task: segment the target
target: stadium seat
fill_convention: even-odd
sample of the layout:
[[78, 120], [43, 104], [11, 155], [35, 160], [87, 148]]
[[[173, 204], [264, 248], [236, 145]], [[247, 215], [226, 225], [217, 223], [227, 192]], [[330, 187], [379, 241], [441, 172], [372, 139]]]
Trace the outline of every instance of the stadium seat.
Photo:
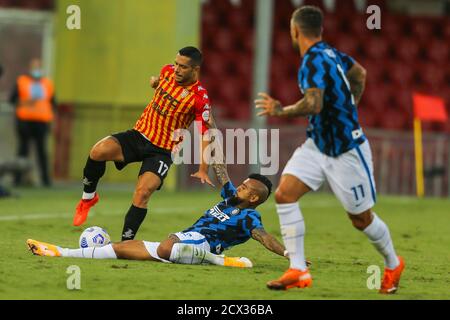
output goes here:
[[274, 48], [273, 49], [274, 54], [281, 55], [290, 54], [293, 50], [292, 40], [291, 39], [289, 34], [285, 32], [278, 32], [273, 34], [273, 44]]
[[231, 68], [233, 61], [229, 61], [229, 55], [222, 54], [216, 51], [207, 53], [205, 57], [203, 65], [203, 69], [204, 73], [215, 77], [219, 79], [225, 75], [232, 73], [233, 70]]
[[372, 59], [360, 59], [356, 56], [354, 57], [366, 70], [366, 84], [369, 85], [373, 85], [377, 84], [382, 81], [384, 81], [384, 73], [385, 69], [380, 67], [379, 63]]
[[402, 37], [403, 37], [404, 33], [405, 26], [404, 17], [402, 16], [387, 14], [385, 14], [382, 19], [381, 37], [382, 36], [395, 41]]
[[236, 47], [237, 51], [244, 52], [248, 55], [252, 56], [254, 51], [255, 43], [255, 34], [253, 29], [241, 29], [235, 31], [235, 35]]
[[403, 37], [403, 38], [395, 40], [394, 39], [393, 46], [394, 52], [398, 58], [402, 60], [403, 61], [414, 62], [418, 59], [420, 51], [420, 46], [419, 42], [415, 39], [410, 37]]
[[442, 83], [445, 83], [446, 74], [446, 70], [443, 69], [439, 64], [429, 63], [425, 63], [418, 66], [418, 72], [420, 83], [426, 87], [433, 88], [440, 87]]
[[393, 95], [393, 99], [396, 105], [404, 112], [405, 116], [412, 117], [413, 112], [412, 97], [412, 91], [410, 87], [407, 87], [400, 90], [396, 90]]
[[254, 14], [248, 14], [241, 8], [237, 8], [228, 14], [228, 21], [229, 27], [230, 27], [235, 30], [240, 29], [249, 30], [247, 29], [252, 29], [254, 21]]
[[216, 50], [221, 51], [229, 52], [230, 51], [234, 51], [236, 47], [235, 35], [234, 35], [232, 31], [228, 29], [223, 28], [218, 30], [217, 31], [214, 38], [213, 44]]
[[403, 130], [408, 128], [408, 123], [407, 125], [408, 120], [405, 116], [403, 112], [397, 106], [392, 104], [385, 108], [382, 114], [381, 115], [381, 123], [383, 127], [387, 129], [398, 130]]
[[434, 30], [433, 19], [427, 18], [415, 18], [410, 25], [411, 29], [411, 35], [412, 37], [420, 42], [428, 42], [434, 35]]
[[434, 61], [437, 63], [442, 63], [446, 61], [448, 62], [449, 61], [450, 49], [448, 44], [449, 43], [441, 40], [443, 39], [439, 39], [435, 38], [428, 43], [426, 51], [426, 54], [429, 59]]
[[378, 117], [379, 119], [379, 114], [374, 112], [368, 108], [366, 107], [358, 107], [358, 119], [363, 129], [366, 128], [370, 128], [377, 127], [379, 126], [379, 122]]
[[443, 20], [443, 22], [441, 24], [441, 30], [442, 34], [444, 37], [445, 38], [444, 41], [450, 41], [450, 19], [449, 17], [445, 17]]
[[380, 60], [388, 56], [389, 52], [389, 45], [388, 41], [384, 38], [375, 36], [372, 36], [367, 39], [364, 43], [363, 49], [365, 50], [366, 57], [376, 60]]
[[353, 36], [346, 34], [341, 34], [334, 40], [333, 45], [339, 50], [353, 57], [357, 55], [358, 53], [359, 47], [359, 43], [357, 39]]
[[391, 101], [391, 86], [387, 85], [373, 84], [369, 84], [364, 93], [360, 102], [360, 106], [367, 108], [375, 113], [382, 113], [385, 108], [392, 103]]
[[398, 87], [403, 87], [408, 86], [414, 81], [414, 77], [415, 73], [414, 64], [411, 65], [403, 62], [393, 61], [385, 67], [387, 76], [392, 83], [394, 85]]

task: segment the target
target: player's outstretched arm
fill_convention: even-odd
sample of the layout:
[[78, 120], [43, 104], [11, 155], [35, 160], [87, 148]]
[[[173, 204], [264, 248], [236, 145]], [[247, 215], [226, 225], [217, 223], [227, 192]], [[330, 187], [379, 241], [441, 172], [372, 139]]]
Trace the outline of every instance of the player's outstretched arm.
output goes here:
[[264, 228], [256, 228], [251, 231], [252, 238], [260, 242], [264, 247], [273, 252], [281, 256], [287, 257], [285, 253], [285, 248], [275, 237], [270, 234], [266, 232]]
[[[211, 138], [211, 143], [214, 143], [214, 152], [218, 152], [220, 161], [216, 162], [215, 160], [212, 164], [212, 167], [216, 175], [217, 179], [223, 187], [228, 181], [229, 183], [230, 179], [227, 171], [226, 164], [224, 154], [220, 144], [215, 138], [217, 137], [213, 136]], [[217, 129], [217, 127], [214, 119], [211, 115], [210, 122], [210, 128]], [[217, 159], [218, 158], [214, 155], [213, 159]]]
[[346, 75], [348, 80], [350, 84], [350, 89], [353, 96], [355, 100], [356, 105], [358, 105], [363, 93], [365, 88], [366, 76], [366, 71], [359, 63], [355, 62]]
[[257, 109], [263, 110], [256, 115], [261, 116], [268, 116], [291, 117], [312, 115], [320, 113], [323, 107], [323, 89], [315, 88], [310, 88], [306, 89], [304, 97], [294, 104], [284, 107], [281, 105], [280, 101], [274, 99], [266, 93], [258, 93], [260, 99], [255, 100], [255, 104]]

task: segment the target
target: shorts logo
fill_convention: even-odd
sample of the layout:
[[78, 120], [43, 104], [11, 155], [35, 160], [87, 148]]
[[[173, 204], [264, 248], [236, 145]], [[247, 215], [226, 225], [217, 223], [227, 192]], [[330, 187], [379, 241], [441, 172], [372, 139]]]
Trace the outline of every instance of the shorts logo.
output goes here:
[[209, 120], [209, 111], [207, 110], [202, 113], [202, 117], [205, 122], [208, 122]]

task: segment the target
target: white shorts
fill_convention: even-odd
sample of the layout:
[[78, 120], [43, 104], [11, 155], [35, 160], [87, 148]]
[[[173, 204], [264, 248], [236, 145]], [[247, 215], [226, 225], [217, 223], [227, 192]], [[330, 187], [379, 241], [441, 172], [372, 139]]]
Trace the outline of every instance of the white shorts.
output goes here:
[[[174, 234], [180, 239], [180, 243], [191, 244], [195, 246], [206, 250], [210, 253], [210, 246], [205, 237], [201, 234], [197, 232], [178, 232]], [[161, 242], [153, 242], [143, 241], [146, 248], [149, 253], [152, 257], [157, 259], [163, 262], [170, 263], [170, 261], [160, 258], [157, 253], [157, 249], [160, 243]]]
[[361, 213], [373, 207], [376, 201], [376, 192], [373, 174], [373, 166], [370, 146], [367, 140], [357, 147], [344, 153], [337, 157], [330, 157], [320, 151], [316, 146], [312, 139], [308, 138], [303, 145], [296, 149], [283, 171], [283, 175], [287, 174], [295, 176], [315, 191], [327, 180], [332, 190], [348, 213], [355, 214]]

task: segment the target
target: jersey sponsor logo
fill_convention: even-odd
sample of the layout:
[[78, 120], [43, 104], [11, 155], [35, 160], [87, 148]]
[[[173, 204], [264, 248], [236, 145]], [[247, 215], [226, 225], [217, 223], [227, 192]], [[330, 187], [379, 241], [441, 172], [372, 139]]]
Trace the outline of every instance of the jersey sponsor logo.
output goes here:
[[219, 209], [218, 206], [214, 206], [213, 208], [209, 209], [209, 211], [208, 213], [212, 216], [216, 218], [221, 222], [225, 222], [225, 221], [230, 219], [230, 217]]
[[[165, 90], [161, 87], [159, 87], [155, 93], [156, 95], [160, 96], [165, 100], [169, 101], [169, 105], [171, 108], [175, 108], [180, 102], [177, 100]], [[186, 89], [185, 91], [187, 91]]]
[[168, 112], [169, 111], [162, 110], [161, 106], [157, 105], [159, 104], [154, 103], [153, 102], [152, 107], [156, 112], [162, 116], [167, 116]]

